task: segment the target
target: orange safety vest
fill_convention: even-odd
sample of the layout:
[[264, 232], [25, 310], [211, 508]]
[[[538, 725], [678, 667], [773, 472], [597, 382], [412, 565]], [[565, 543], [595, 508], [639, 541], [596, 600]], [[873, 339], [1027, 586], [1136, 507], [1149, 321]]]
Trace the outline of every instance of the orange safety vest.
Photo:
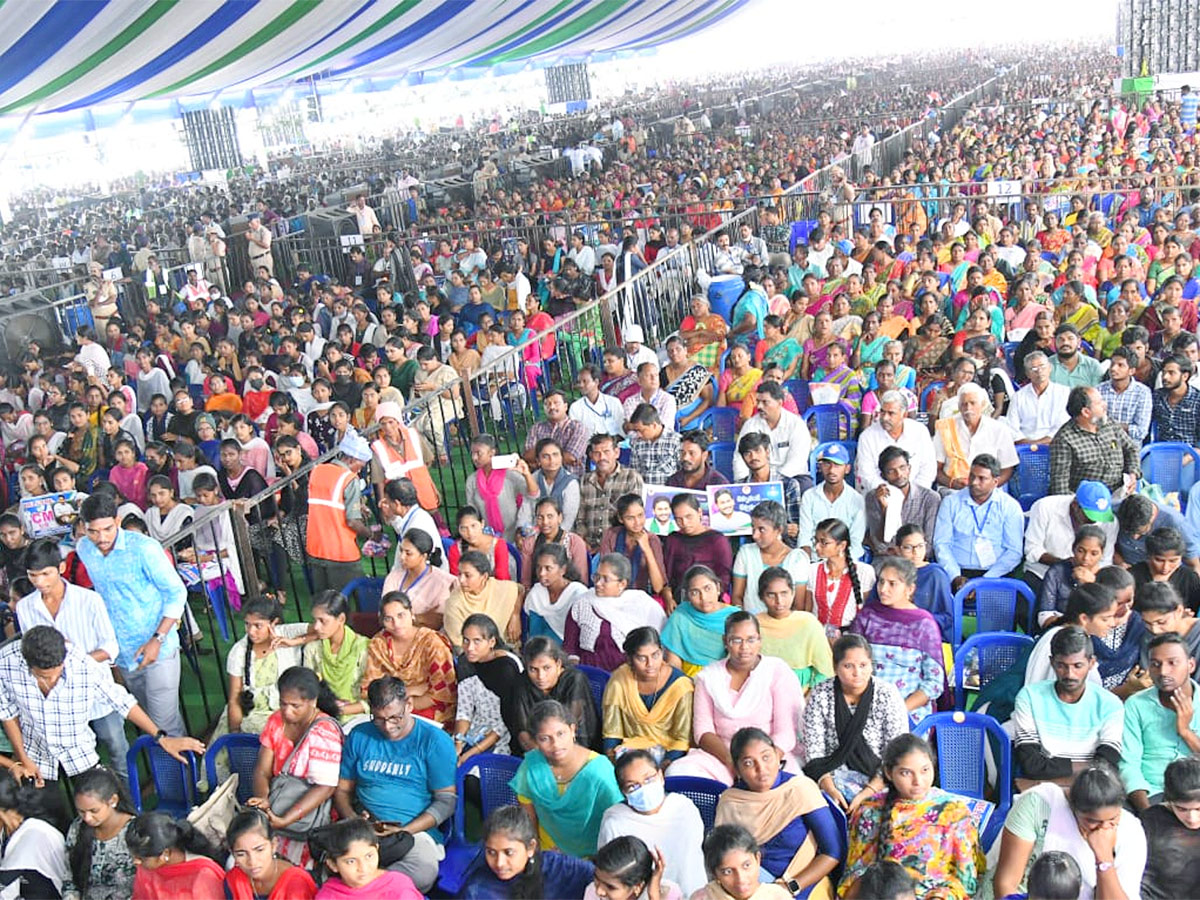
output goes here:
[[354, 473], [342, 466], [331, 463], [322, 463], [313, 469], [309, 478], [308, 523], [306, 550], [309, 556], [322, 560], [336, 562], [354, 562], [361, 559], [355, 532], [347, 525], [344, 492], [349, 480], [356, 477]]
[[421, 457], [420, 444], [409, 427], [401, 427], [401, 451], [394, 450], [384, 439], [379, 438], [372, 442], [372, 448], [376, 456], [383, 466], [384, 482], [403, 477], [410, 478], [417, 492], [419, 505], [426, 510], [431, 512], [439, 507], [440, 499], [429, 472]]

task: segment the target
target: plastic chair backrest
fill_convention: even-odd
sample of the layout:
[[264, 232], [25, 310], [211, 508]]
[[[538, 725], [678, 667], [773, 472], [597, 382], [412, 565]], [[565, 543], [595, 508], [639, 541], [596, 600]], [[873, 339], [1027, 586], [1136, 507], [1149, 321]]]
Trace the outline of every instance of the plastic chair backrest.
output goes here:
[[721, 442], [731, 442], [737, 439], [737, 421], [740, 410], [733, 407], [716, 407], [711, 412], [711, 424], [714, 441]]
[[1011, 377], [1018, 382], [1023, 381], [1023, 373], [1017, 373], [1015, 370], [1015, 353], [1021, 343], [1017, 342], [1006, 342], [1002, 346], [1007, 370]]
[[1031, 636], [1013, 633], [979, 633], [967, 638], [954, 654], [955, 709], [966, 712], [966, 674], [969, 659], [974, 655], [977, 681], [970, 686], [975, 690], [980, 690], [997, 677], [1008, 671], [1035, 642]]
[[725, 477], [733, 478], [733, 463], [735, 451], [735, 445], [733, 441], [722, 441], [709, 444], [710, 458], [714, 469]]
[[603, 696], [611, 674], [604, 670], [590, 665], [579, 664], [575, 667], [587, 677], [596, 709], [598, 720], [603, 721]]
[[857, 441], [853, 440], [840, 440], [823, 442], [817, 445], [810, 454], [810, 476], [815, 486], [823, 480], [820, 476], [818, 463], [820, 458], [820, 454], [832, 445], [840, 445], [847, 449], [850, 460], [850, 468], [845, 477], [846, 483], [850, 485], [854, 484], [854, 465], [856, 457]]
[[221, 735], [209, 745], [203, 757], [206, 777], [210, 791], [218, 788], [218, 777], [216, 769], [218, 755], [223, 751], [227, 753], [229, 771], [239, 774], [239, 778], [236, 796], [239, 803], [244, 804], [253, 794], [253, 777], [261, 744], [258, 735], [237, 733]]
[[989, 845], [999, 831], [1012, 804], [1012, 740], [997, 721], [986, 715], [963, 712], [932, 713], [917, 724], [912, 733], [921, 736], [934, 732], [932, 742], [938, 761], [938, 783], [943, 790], [977, 799], [988, 799], [987, 761], [989, 744], [997, 751], [995, 758], [997, 768], [996, 809], [982, 838], [985, 846]]
[[1027, 632], [1033, 630], [1030, 625], [1036, 605], [1036, 599], [1031, 588], [1022, 581], [1011, 578], [991, 578], [981, 577], [968, 580], [953, 596], [953, 623], [952, 646], [956, 651], [962, 644], [964, 608], [967, 597], [973, 594], [977, 633], [1015, 632], [1017, 623], [1018, 602], [1021, 597], [1026, 600], [1029, 618], [1022, 624]]
[[939, 390], [945, 386], [945, 380], [940, 380], [929, 383], [922, 391], [919, 400], [918, 408], [922, 412], [928, 411], [928, 405], [933, 395]]
[[157, 810], [178, 818], [185, 817], [197, 802], [196, 769], [193, 754], [186, 754], [187, 763], [180, 763], [164, 751], [152, 736], [143, 735], [134, 742], [126, 755], [130, 791], [135, 807], [142, 812], [142, 794], [138, 764], [139, 756], [144, 753], [155, 788], [154, 792], [158, 799]]
[[444, 557], [449, 560], [450, 549], [456, 542], [455, 538], [449, 537], [442, 537], [441, 540]]
[[384, 579], [365, 576], [351, 580], [343, 587], [341, 592], [347, 599], [352, 600], [359, 612], [365, 612], [378, 613], [383, 589]]
[[512, 580], [519, 584], [522, 578], [522, 561], [520, 553], [516, 545], [512, 542], [506, 542], [510, 560], [510, 573]]
[[807, 382], [797, 378], [793, 378], [784, 383], [784, 388], [790, 392], [796, 404], [798, 413], [803, 414], [809, 407], [811, 400], [810, 394]]
[[453, 833], [456, 839], [465, 842], [465, 800], [464, 783], [468, 773], [476, 774], [479, 781], [481, 812], [484, 819], [498, 807], [517, 804], [516, 794], [509, 785], [521, 762], [521, 758], [505, 754], [484, 753], [475, 756], [458, 768], [456, 778], [458, 790]]
[[1019, 463], [1008, 483], [1009, 493], [1017, 499], [1024, 511], [1028, 511], [1036, 500], [1048, 495], [1050, 483], [1050, 444], [1026, 444], [1016, 446]]
[[1141, 472], [1144, 479], [1159, 486], [1164, 494], [1177, 492], [1181, 509], [1185, 511], [1189, 492], [1200, 477], [1200, 451], [1184, 442], [1157, 442], [1145, 445], [1140, 449]]
[[844, 402], [833, 404], [819, 404], [808, 408], [803, 414], [803, 419], [815, 432], [816, 440], [821, 443], [833, 441], [853, 439], [854, 430], [854, 409]]
[[699, 811], [706, 833], [714, 827], [716, 810], [720, 795], [727, 787], [723, 782], [700, 777], [684, 776], [670, 776], [663, 779], [666, 792], [682, 794], [690, 799]]

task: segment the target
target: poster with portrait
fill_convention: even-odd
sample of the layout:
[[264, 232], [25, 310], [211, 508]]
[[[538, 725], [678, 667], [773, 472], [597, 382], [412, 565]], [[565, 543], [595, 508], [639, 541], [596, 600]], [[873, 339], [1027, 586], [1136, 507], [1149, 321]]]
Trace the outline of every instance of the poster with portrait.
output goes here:
[[659, 485], [647, 484], [644, 488], [644, 498], [646, 522], [646, 530], [653, 534], [664, 537], [679, 529], [671, 512], [671, 502], [678, 495], [693, 495], [697, 500], [700, 507], [702, 521], [707, 527], [709, 519], [709, 506], [707, 494], [703, 491]]
[[784, 500], [784, 491], [782, 482], [766, 482], [717, 485], [707, 487], [709, 511], [709, 526], [714, 530], [729, 536], [747, 535], [751, 533], [751, 511], [761, 502], [772, 500], [782, 504]]
[[20, 516], [24, 529], [31, 539], [69, 534], [79, 515], [79, 505], [83, 496], [74, 491], [68, 491], [23, 498], [20, 503]]

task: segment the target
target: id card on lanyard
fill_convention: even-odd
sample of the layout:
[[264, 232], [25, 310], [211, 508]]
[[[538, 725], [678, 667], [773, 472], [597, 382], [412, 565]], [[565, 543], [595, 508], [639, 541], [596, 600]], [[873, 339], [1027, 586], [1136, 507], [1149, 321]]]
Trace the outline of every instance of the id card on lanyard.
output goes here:
[[993, 506], [993, 502], [990, 497], [985, 506], [985, 511], [982, 522], [980, 522], [977, 507], [971, 507], [972, 516], [975, 522], [975, 554], [979, 563], [979, 567], [986, 570], [990, 568], [996, 563], [997, 553], [992, 541], [983, 535]]

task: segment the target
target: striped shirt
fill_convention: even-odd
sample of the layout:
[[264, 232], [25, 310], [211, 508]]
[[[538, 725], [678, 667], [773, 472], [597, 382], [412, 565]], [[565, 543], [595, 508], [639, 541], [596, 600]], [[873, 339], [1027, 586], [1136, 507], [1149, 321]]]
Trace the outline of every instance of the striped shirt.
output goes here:
[[116, 633], [102, 599], [96, 592], [68, 582], [64, 578], [65, 592], [56, 615], [51, 614], [40, 592], [34, 591], [20, 600], [17, 615], [23, 632], [39, 625], [51, 626], [61, 632], [69, 643], [89, 655], [96, 651], [107, 652], [110, 663], [117, 659], [119, 651]]
[[1107, 745], [1120, 753], [1123, 725], [1123, 705], [1112, 693], [1091, 683], [1086, 684], [1081, 698], [1076, 703], [1064, 703], [1057, 695], [1054, 678], [1025, 685], [1017, 694], [1012, 719], [1015, 728], [1014, 747], [1024, 744], [1037, 744], [1048, 757], [1078, 761], [1091, 760], [1102, 745]]
[[57, 779], [59, 762], [69, 776], [75, 776], [99, 763], [95, 735], [88, 726], [91, 720], [116, 711], [126, 718], [136, 704], [134, 697], [112, 679], [106, 669], [74, 646], [68, 646], [61, 676], [47, 695], [43, 694], [22, 654], [20, 642], [14, 642], [0, 650], [0, 720], [18, 719], [26, 752], [46, 779]]

